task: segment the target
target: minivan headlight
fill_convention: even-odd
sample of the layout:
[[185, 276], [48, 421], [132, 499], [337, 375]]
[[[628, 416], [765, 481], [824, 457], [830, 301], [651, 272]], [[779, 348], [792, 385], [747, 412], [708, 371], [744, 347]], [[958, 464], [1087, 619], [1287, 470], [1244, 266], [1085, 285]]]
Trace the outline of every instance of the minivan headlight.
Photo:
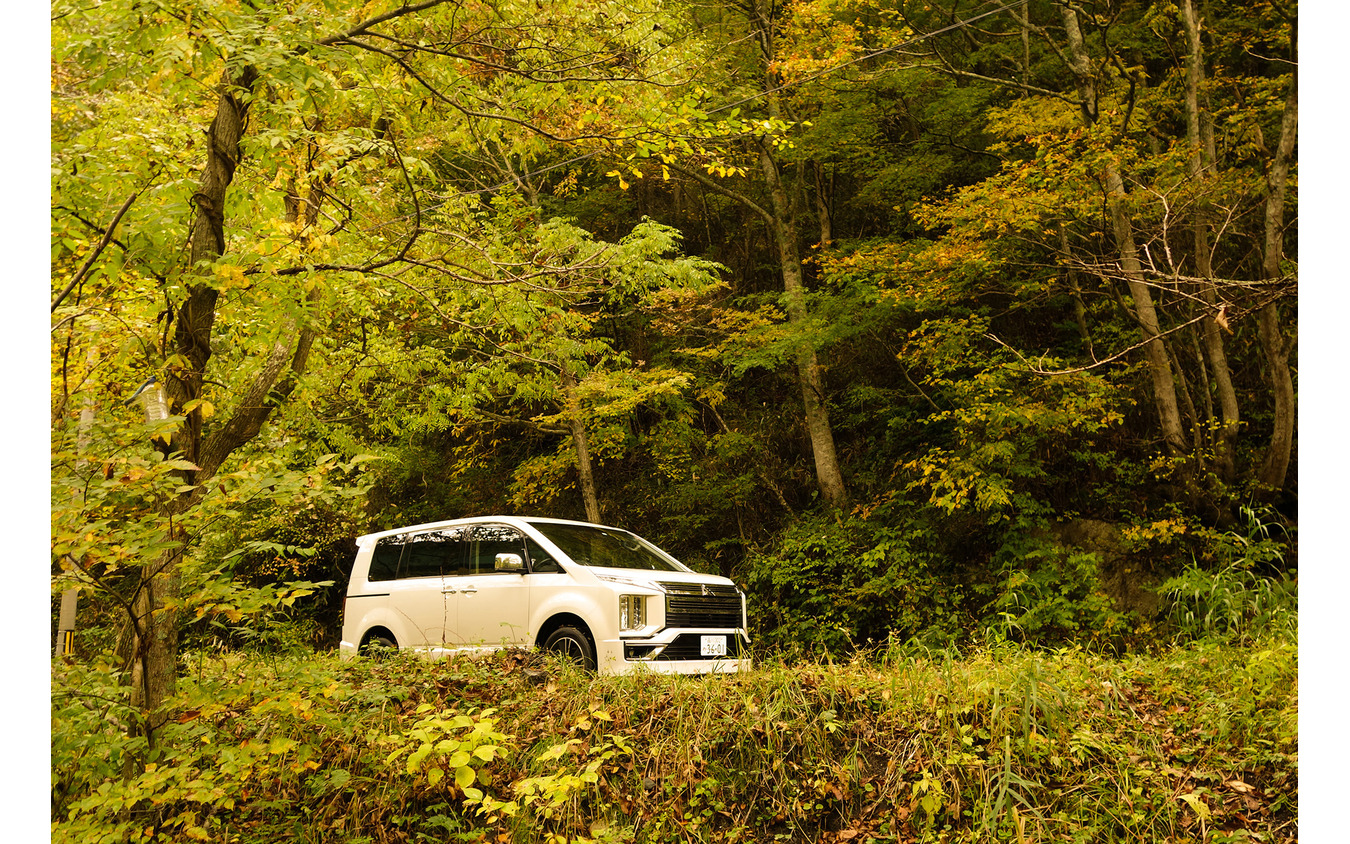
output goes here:
[[636, 595], [619, 595], [619, 627], [621, 631], [629, 631], [639, 629], [646, 625], [646, 596]]

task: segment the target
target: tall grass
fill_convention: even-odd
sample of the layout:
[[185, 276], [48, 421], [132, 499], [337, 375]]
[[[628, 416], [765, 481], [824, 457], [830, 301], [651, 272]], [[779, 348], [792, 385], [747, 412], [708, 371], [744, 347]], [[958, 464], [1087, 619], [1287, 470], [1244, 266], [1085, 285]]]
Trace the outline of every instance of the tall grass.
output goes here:
[[1072, 649], [1044, 653], [1008, 644], [974, 651], [897, 651], [843, 663], [766, 661], [749, 674], [714, 677], [589, 677], [525, 652], [433, 663], [407, 658], [343, 662], [329, 654], [264, 661], [234, 656], [194, 659], [172, 728], [153, 751], [125, 738], [120, 726], [121, 688], [108, 670], [59, 666], [53, 685], [53, 840], [379, 842], [462, 841], [804, 842], [1177, 841], [1296, 840], [1297, 827], [1297, 655], [1293, 640], [1274, 636], [1249, 647], [1214, 640], [1154, 655], [1114, 660]]
[[1284, 567], [1288, 538], [1280, 525], [1254, 509], [1243, 508], [1241, 528], [1211, 535], [1206, 560], [1196, 560], [1178, 575], [1165, 582], [1159, 590], [1168, 607], [1169, 618], [1181, 639], [1215, 639], [1245, 643], [1271, 636], [1291, 638], [1297, 636], [1297, 572]]

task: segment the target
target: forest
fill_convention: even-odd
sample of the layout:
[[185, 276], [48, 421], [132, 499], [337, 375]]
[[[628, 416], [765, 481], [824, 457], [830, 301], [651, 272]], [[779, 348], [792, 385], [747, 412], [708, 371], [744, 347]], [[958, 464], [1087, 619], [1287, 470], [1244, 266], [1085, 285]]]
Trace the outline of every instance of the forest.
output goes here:
[[[51, 5], [50, 408], [53, 840], [98, 841], [1177, 841], [1297, 841], [1298, 231], [1298, 3], [1281, 0], [370, 0], [54, 0]], [[447, 663], [336, 660], [341, 605], [358, 535], [489, 513], [551, 516], [622, 526], [745, 590], [757, 672], [733, 682], [588, 678], [529, 651]]]

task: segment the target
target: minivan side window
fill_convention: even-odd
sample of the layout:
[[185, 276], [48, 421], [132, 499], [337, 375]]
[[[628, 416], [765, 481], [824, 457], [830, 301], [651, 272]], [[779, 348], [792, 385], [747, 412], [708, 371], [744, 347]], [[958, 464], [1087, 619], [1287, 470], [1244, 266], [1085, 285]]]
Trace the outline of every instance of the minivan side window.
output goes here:
[[397, 577], [402, 578], [412, 578], [450, 576], [464, 573], [470, 544], [468, 529], [462, 527], [443, 530], [401, 535], [389, 538], [404, 546]]
[[370, 581], [378, 581], [391, 580], [396, 578], [406, 536], [399, 535], [380, 539], [373, 553], [366, 578]]
[[473, 530], [475, 540], [467, 573], [473, 575], [506, 574], [495, 569], [496, 554], [507, 553], [518, 555], [522, 561], [527, 560], [523, 536], [517, 529], [503, 525], [480, 525]]
[[525, 542], [529, 557], [530, 571], [534, 573], [562, 573], [561, 565], [533, 539], [527, 536]]

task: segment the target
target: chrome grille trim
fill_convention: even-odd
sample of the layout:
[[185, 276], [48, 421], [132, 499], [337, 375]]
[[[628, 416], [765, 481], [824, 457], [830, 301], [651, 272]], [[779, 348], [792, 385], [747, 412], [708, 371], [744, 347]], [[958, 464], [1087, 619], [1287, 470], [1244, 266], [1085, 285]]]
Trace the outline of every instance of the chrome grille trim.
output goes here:
[[666, 590], [665, 607], [665, 627], [670, 628], [692, 628], [737, 629], [742, 626], [742, 600], [740, 591], [734, 585], [672, 583], [664, 582], [660, 584]]

